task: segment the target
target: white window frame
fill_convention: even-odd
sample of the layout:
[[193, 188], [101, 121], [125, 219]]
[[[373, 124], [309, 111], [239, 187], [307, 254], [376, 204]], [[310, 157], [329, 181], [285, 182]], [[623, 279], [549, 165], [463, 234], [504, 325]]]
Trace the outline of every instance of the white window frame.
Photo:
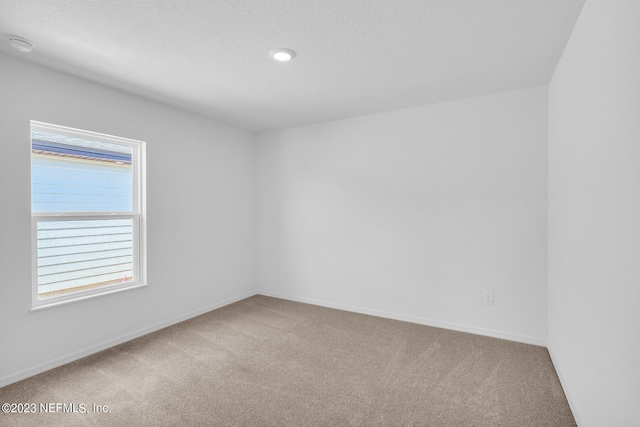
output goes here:
[[[127, 146], [132, 148], [133, 202], [133, 213], [107, 212], [35, 212], [31, 211], [32, 284], [32, 298], [31, 311], [59, 305], [146, 286], [146, 185], [145, 181], [146, 169], [146, 143], [142, 141], [67, 127], [35, 121], [31, 121], [29, 139], [30, 165], [31, 169], [31, 154], [32, 141], [31, 132], [37, 131], [66, 136]], [[51, 297], [42, 300], [38, 300], [38, 262], [37, 225], [39, 221], [108, 220], [117, 219], [132, 219], [133, 258], [133, 280], [124, 283], [107, 285], [66, 295]], [[33, 199], [33, 189], [31, 185], [30, 194]], [[33, 210], [33, 200], [31, 207]]]

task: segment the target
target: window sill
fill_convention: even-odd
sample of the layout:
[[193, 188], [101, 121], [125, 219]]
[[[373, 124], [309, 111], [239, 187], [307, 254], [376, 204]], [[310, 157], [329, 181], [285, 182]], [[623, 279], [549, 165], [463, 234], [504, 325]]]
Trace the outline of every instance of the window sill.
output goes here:
[[60, 299], [56, 298], [49, 300], [38, 301], [37, 303], [32, 303], [32, 308], [28, 311], [33, 312], [58, 306], [94, 298], [130, 290], [142, 288], [148, 286], [147, 282], [128, 286], [101, 290], [94, 293], [88, 294], [84, 293], [67, 297], [64, 299]]

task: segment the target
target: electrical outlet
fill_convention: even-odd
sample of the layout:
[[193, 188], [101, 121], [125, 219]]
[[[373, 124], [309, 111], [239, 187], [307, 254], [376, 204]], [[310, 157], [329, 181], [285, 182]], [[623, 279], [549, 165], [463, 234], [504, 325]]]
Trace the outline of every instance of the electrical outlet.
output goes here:
[[493, 296], [492, 292], [486, 291], [485, 290], [483, 300], [484, 304], [489, 304], [489, 305], [493, 304]]
[[290, 278], [289, 277], [289, 269], [285, 269], [287, 268], [283, 269], [283, 277], [286, 279]]

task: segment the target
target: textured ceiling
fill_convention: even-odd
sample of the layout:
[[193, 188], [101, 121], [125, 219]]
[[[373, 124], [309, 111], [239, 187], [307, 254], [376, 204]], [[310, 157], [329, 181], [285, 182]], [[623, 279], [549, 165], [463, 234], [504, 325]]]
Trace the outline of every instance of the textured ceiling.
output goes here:
[[[190, 0], [170, 1], [148, 0], [0, 0], [0, 51], [254, 131], [274, 129], [450, 100], [548, 83], [585, 0]], [[6, 40], [11, 33], [34, 41], [37, 50], [24, 55], [11, 48]], [[288, 64], [275, 63], [268, 55], [271, 49], [284, 46], [297, 52], [297, 57]]]

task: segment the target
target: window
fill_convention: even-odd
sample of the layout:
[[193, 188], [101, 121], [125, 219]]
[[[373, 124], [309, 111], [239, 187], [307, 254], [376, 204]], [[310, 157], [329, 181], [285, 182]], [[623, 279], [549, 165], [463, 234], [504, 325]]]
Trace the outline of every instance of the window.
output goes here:
[[31, 121], [31, 166], [33, 297], [32, 305], [34, 309], [145, 285], [144, 153], [144, 142]]

